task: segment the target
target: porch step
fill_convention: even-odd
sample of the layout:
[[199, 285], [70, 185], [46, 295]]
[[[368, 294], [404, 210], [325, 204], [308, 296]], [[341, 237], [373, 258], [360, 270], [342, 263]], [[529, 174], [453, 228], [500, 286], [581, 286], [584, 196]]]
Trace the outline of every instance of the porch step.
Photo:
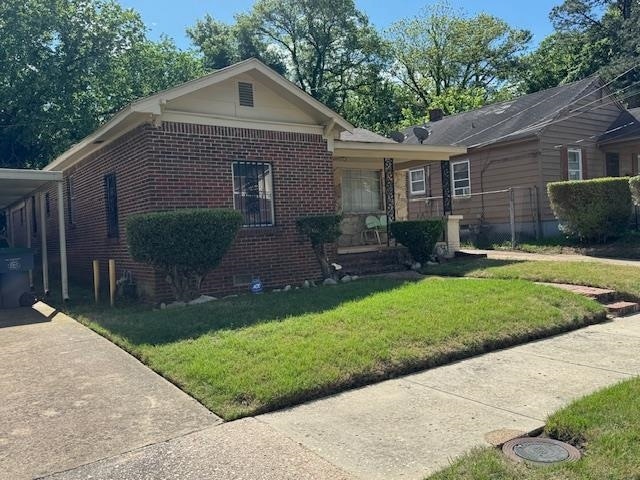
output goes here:
[[401, 247], [393, 247], [395, 248], [382, 249], [374, 251], [355, 253], [346, 253], [338, 254], [335, 262], [342, 266], [342, 271], [349, 274], [364, 275], [380, 273], [386, 273], [403, 271], [408, 269], [402, 262], [408, 257], [407, 249]]
[[620, 317], [633, 314], [639, 311], [639, 307], [638, 303], [625, 301], [617, 301], [617, 302], [606, 304], [605, 307], [610, 315], [616, 317]]
[[592, 298], [601, 303], [606, 303], [613, 302], [616, 298], [616, 294], [615, 290], [598, 288], [588, 286], [556, 283], [536, 282], [542, 285], [546, 285], [551, 286]]

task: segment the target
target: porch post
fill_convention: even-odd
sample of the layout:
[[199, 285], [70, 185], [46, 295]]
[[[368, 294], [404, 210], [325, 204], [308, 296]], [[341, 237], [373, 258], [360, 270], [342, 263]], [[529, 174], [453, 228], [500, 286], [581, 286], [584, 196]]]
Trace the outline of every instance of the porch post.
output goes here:
[[43, 290], [45, 295], [49, 295], [49, 282], [48, 259], [47, 231], [46, 214], [46, 194], [42, 192], [39, 194], [40, 206], [41, 241], [42, 270], [43, 282]]
[[447, 216], [447, 215], [452, 213], [452, 191], [451, 170], [449, 161], [441, 161], [441, 176], [442, 182], [443, 204], [443, 216]]
[[10, 244], [10, 247], [15, 247], [15, 239], [13, 217], [13, 210], [11, 209], [7, 209], [7, 224], [9, 231], [8, 240]]
[[62, 287], [62, 295], [63, 301], [69, 300], [68, 287], [67, 255], [66, 246], [66, 235], [65, 228], [64, 207], [63, 186], [63, 182], [59, 181], [57, 185], [57, 200], [59, 240], [61, 277]]
[[[32, 244], [32, 236], [33, 220], [31, 214], [31, 208], [35, 208], [35, 203], [33, 206], [31, 205], [32, 199], [25, 199], [24, 204], [24, 214], [26, 218], [26, 247], [31, 250]], [[29, 280], [29, 284], [31, 289], [33, 289], [33, 269], [28, 270]]]
[[384, 158], [384, 177], [385, 199], [385, 206], [387, 221], [386, 229], [387, 231], [387, 245], [390, 245], [390, 224], [395, 221], [396, 214], [395, 207], [395, 195], [394, 172], [394, 160], [391, 158]]

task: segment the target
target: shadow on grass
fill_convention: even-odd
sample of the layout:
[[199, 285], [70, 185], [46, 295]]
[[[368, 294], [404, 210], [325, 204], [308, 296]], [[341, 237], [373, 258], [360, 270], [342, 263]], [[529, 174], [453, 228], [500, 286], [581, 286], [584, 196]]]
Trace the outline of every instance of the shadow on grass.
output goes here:
[[445, 276], [463, 277], [476, 270], [499, 267], [527, 262], [524, 260], [510, 260], [479, 258], [473, 259], [465, 258], [455, 259], [439, 265], [428, 266], [422, 269], [422, 273], [426, 275]]
[[245, 295], [211, 302], [206, 304], [162, 310], [152, 310], [150, 306], [132, 305], [113, 308], [104, 305], [80, 304], [73, 302], [65, 306], [65, 312], [84, 322], [92, 322], [134, 345], [150, 344], [158, 345], [196, 338], [216, 331], [237, 329], [261, 323], [279, 321], [289, 317], [318, 313], [336, 308], [344, 303], [359, 300], [374, 294], [395, 289], [408, 282], [394, 279], [377, 278], [359, 280], [353, 283], [327, 287], [319, 287], [279, 293], [267, 293], [260, 295]]

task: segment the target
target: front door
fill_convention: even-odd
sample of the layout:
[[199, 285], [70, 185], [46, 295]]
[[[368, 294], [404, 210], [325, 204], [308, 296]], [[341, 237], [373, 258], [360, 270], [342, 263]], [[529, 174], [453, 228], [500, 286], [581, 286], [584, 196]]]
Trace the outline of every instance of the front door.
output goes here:
[[609, 177], [620, 177], [619, 153], [606, 153], [606, 169], [605, 174]]

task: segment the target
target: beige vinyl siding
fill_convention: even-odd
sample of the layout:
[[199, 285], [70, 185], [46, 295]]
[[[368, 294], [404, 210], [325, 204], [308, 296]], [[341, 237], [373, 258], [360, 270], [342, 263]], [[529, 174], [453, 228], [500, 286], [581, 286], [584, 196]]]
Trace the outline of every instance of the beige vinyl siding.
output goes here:
[[[604, 152], [598, 149], [596, 144], [597, 140], [617, 118], [621, 111], [620, 105], [612, 102], [610, 98], [602, 98], [601, 91], [605, 97], [610, 92], [604, 89], [588, 96], [576, 103], [571, 105], [570, 110], [582, 105], [585, 111], [579, 115], [552, 124], [543, 129], [540, 135], [540, 146], [543, 174], [541, 188], [545, 193], [542, 197], [541, 208], [542, 220], [549, 220], [554, 219], [546, 193], [546, 183], [563, 180], [563, 168], [561, 160], [561, 151], [563, 147], [572, 148], [581, 148], [586, 155], [587, 178], [595, 178], [604, 176]], [[559, 114], [558, 119], [571, 114], [564, 112]], [[598, 86], [591, 86], [589, 90], [595, 90]], [[621, 159], [621, 173], [623, 173], [623, 164]]]

